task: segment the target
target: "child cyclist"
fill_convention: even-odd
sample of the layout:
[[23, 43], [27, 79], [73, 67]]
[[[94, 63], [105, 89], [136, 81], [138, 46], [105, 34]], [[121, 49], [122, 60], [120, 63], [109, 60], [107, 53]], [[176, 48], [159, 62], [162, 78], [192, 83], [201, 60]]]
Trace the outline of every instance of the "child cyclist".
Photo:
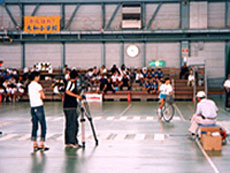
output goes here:
[[173, 94], [173, 89], [170, 83], [170, 78], [166, 77], [168, 78], [165, 78], [165, 81], [161, 81], [159, 84], [159, 93], [160, 105], [158, 109], [158, 114], [161, 114], [162, 108], [164, 106], [166, 97]]

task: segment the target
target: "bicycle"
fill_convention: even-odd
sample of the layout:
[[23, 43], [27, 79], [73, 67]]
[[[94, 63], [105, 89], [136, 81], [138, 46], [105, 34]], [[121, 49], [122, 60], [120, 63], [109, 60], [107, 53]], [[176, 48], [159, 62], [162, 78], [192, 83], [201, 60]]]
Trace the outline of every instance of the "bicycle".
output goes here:
[[165, 100], [164, 107], [163, 105], [162, 110], [160, 116], [160, 121], [163, 117], [164, 121], [169, 122], [171, 121], [174, 116], [175, 112], [175, 109], [173, 105], [174, 100], [172, 96], [170, 95], [168, 95]]

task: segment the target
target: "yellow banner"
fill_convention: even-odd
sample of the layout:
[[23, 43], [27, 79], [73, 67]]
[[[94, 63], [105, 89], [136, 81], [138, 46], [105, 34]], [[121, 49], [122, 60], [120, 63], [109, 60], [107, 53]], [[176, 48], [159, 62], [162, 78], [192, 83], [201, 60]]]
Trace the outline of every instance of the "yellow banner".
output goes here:
[[36, 17], [29, 16], [25, 16], [24, 19], [24, 32], [31, 33], [37, 33], [42, 34], [55, 33], [60, 32], [60, 16], [51, 16], [47, 17], [43, 16], [34, 16]]

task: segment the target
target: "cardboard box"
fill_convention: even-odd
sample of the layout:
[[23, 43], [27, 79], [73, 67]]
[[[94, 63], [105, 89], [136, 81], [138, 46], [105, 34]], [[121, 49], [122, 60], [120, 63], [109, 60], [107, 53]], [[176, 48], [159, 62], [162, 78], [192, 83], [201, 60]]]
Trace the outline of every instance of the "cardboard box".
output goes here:
[[205, 151], [206, 150], [211, 150], [220, 151], [222, 148], [222, 138], [220, 134], [220, 130], [219, 127], [201, 127], [201, 143]]

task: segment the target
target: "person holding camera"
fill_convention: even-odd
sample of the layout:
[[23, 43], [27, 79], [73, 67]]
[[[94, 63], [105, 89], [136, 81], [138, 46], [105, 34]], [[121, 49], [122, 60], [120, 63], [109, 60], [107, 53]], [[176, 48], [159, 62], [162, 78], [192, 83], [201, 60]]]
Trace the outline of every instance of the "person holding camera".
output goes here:
[[77, 99], [81, 100], [81, 96], [79, 94], [77, 87], [76, 82], [78, 79], [78, 73], [76, 70], [72, 70], [70, 74], [70, 79], [67, 83], [64, 96], [64, 102], [63, 107], [66, 121], [65, 130], [65, 143], [66, 147], [70, 147], [78, 149], [79, 148], [81, 148], [81, 145], [78, 144], [77, 133], [78, 135], [79, 127], [77, 107], [78, 104]]
[[195, 138], [195, 135], [197, 130], [200, 124], [201, 125], [206, 125], [215, 124], [216, 122], [216, 120], [218, 109], [214, 101], [211, 100], [206, 98], [206, 95], [204, 91], [199, 91], [196, 96], [197, 98], [198, 103], [197, 105], [196, 112], [193, 116], [191, 120], [191, 125], [189, 129], [193, 138]]

